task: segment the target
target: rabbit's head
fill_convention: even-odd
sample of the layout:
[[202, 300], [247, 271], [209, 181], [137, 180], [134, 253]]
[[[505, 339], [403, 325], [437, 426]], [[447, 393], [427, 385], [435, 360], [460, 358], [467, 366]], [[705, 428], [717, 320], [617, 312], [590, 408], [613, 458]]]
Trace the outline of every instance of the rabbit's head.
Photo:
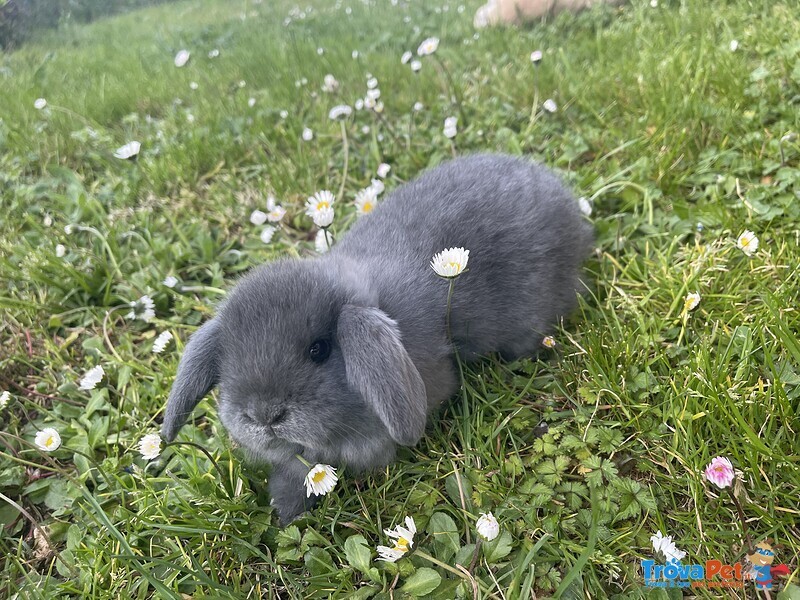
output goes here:
[[219, 386], [219, 417], [233, 439], [257, 458], [273, 463], [300, 452], [317, 460], [369, 466], [377, 454], [393, 451], [394, 444], [413, 445], [424, 432], [427, 403], [424, 383], [403, 345], [396, 322], [376, 307], [377, 299], [370, 289], [367, 277], [354, 266], [325, 258], [310, 260], [284, 260], [258, 268], [240, 282], [216, 316], [193, 335], [185, 349], [166, 408], [162, 435], [171, 441], [201, 398], [215, 386]]

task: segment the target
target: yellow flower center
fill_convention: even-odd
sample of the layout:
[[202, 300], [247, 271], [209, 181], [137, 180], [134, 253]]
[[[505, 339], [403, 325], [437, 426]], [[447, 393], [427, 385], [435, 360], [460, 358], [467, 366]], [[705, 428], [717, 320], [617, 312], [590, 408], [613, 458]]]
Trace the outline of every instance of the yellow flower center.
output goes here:
[[404, 552], [408, 552], [409, 548], [408, 546], [409, 542], [405, 538], [401, 537], [396, 541], [394, 550], [399, 550]]
[[317, 210], [321, 210], [326, 209], [330, 207], [329, 203], [325, 201], [318, 201], [316, 207]]
[[45, 446], [48, 447], [54, 444], [54, 438], [52, 435], [47, 437], [44, 443]]
[[323, 471], [319, 471], [312, 476], [312, 481], [315, 483], [319, 483], [325, 479], [326, 475], [327, 474]]
[[749, 247], [751, 244], [751, 239], [748, 237], [742, 237], [740, 241], [740, 244], [744, 247]]
[[362, 207], [362, 211], [365, 213], [371, 212], [373, 208], [373, 204], [370, 202], [365, 202]]
[[460, 263], [452, 261], [452, 262], [447, 263], [447, 266], [450, 267], [455, 268], [456, 271], [460, 271], [461, 267]]

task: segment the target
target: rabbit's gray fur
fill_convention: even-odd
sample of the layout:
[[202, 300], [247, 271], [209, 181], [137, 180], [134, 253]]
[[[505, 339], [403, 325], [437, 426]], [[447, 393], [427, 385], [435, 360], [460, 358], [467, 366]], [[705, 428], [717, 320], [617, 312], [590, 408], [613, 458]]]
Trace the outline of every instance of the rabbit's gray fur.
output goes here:
[[[509, 359], [536, 353], [561, 316], [568, 314], [576, 305], [580, 265], [589, 253], [593, 236], [574, 199], [556, 176], [547, 169], [524, 160], [500, 155], [478, 155], [449, 161], [396, 190], [371, 213], [361, 218], [329, 253], [312, 259], [278, 261], [256, 268], [237, 285], [214, 318], [194, 333], [183, 355], [165, 413], [162, 434], [172, 441], [194, 406], [215, 385], [219, 385], [219, 417], [233, 439], [256, 459], [272, 463], [270, 489], [280, 518], [285, 524], [311, 505], [302, 482], [308, 469], [294, 455], [301, 454], [307, 461], [365, 469], [392, 462], [397, 444], [412, 445], [423, 435], [427, 413], [457, 391], [457, 371], [445, 324], [448, 283], [436, 276], [429, 263], [434, 254], [446, 248], [462, 246], [470, 250], [468, 270], [456, 280], [451, 312], [452, 339], [462, 358], [471, 361], [494, 351]], [[320, 365], [308, 359], [308, 348], [318, 338], [330, 341], [331, 355]]]

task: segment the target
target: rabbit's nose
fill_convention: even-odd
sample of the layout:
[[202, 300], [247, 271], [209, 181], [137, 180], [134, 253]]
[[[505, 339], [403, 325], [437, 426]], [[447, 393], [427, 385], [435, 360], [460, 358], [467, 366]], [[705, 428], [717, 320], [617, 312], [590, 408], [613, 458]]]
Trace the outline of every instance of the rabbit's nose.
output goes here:
[[261, 408], [263, 409], [249, 409], [245, 411], [245, 415], [248, 420], [259, 425], [266, 425], [272, 427], [279, 424], [285, 420], [287, 413], [286, 409], [282, 408], [276, 408], [271, 410]]

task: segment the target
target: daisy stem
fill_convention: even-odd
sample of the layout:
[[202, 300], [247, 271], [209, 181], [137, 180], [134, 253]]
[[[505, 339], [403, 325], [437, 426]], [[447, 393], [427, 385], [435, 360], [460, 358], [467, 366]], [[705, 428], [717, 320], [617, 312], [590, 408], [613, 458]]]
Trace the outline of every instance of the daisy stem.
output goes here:
[[228, 486], [229, 481], [226, 478], [218, 464], [207, 450], [197, 443], [186, 441], [174, 441], [165, 445], [165, 449], [171, 446], [184, 445], [193, 447], [201, 451], [209, 460], [214, 466], [220, 477], [221, 482], [226, 492], [232, 499], [233, 493]]
[[124, 279], [118, 264], [105, 236], [96, 229], [92, 227], [79, 225], [75, 225], [73, 226], [76, 230], [89, 232], [100, 240], [107, 254], [109, 259], [113, 266], [116, 274], [120, 279]]
[[753, 554], [754, 551], [752, 541], [749, 534], [746, 521], [746, 517], [741, 505], [734, 492], [733, 486], [730, 490], [731, 497], [737, 510], [740, 521], [741, 521], [743, 534], [744, 535], [748, 554]]
[[[340, 122], [343, 146], [344, 158], [344, 162], [341, 182], [337, 198], [342, 198], [343, 196], [348, 171], [349, 153], [349, 148], [346, 127], [343, 118]], [[326, 243], [327, 241], [327, 230], [326, 232]]]
[[[103, 337], [110, 351], [114, 356], [120, 363], [125, 363], [121, 357], [116, 351], [110, 339], [108, 332], [108, 324], [109, 318], [112, 312], [119, 309], [128, 307], [126, 305], [119, 306], [113, 307], [106, 311], [103, 321], [102, 328], [103, 333]], [[124, 395], [123, 400], [124, 402]]]
[[451, 302], [454, 289], [455, 278], [451, 278], [449, 282], [449, 287], [447, 300], [446, 313], [446, 328], [448, 340], [452, 345], [453, 342], [451, 332], [450, 322]]
[[449, 92], [448, 96], [448, 100], [450, 100], [451, 96], [455, 96], [456, 102], [461, 120], [466, 128], [467, 120], [463, 108], [461, 96], [455, 84], [449, 71], [442, 60], [438, 55], [434, 54], [435, 59], [444, 74]]
[[300, 455], [296, 453], [295, 457], [308, 468], [311, 469], [312, 467], [313, 466]]
[[221, 295], [226, 295], [226, 291], [222, 289], [214, 287], [208, 286], [181, 286], [179, 292], [208, 292], [215, 293]]
[[[468, 580], [470, 579], [467, 574], [451, 566], [436, 559], [420, 549], [414, 551], [414, 555], [424, 559], [454, 574], [463, 579]], [[480, 581], [476, 580], [484, 593], [488, 591]]]
[[329, 234], [328, 229], [329, 228], [325, 227], [323, 229], [326, 245], [329, 251], [331, 248], [331, 242], [329, 238]]
[[471, 561], [468, 569], [469, 573], [472, 573], [477, 563], [482, 543], [482, 538], [478, 535], [476, 542], [475, 550]]

